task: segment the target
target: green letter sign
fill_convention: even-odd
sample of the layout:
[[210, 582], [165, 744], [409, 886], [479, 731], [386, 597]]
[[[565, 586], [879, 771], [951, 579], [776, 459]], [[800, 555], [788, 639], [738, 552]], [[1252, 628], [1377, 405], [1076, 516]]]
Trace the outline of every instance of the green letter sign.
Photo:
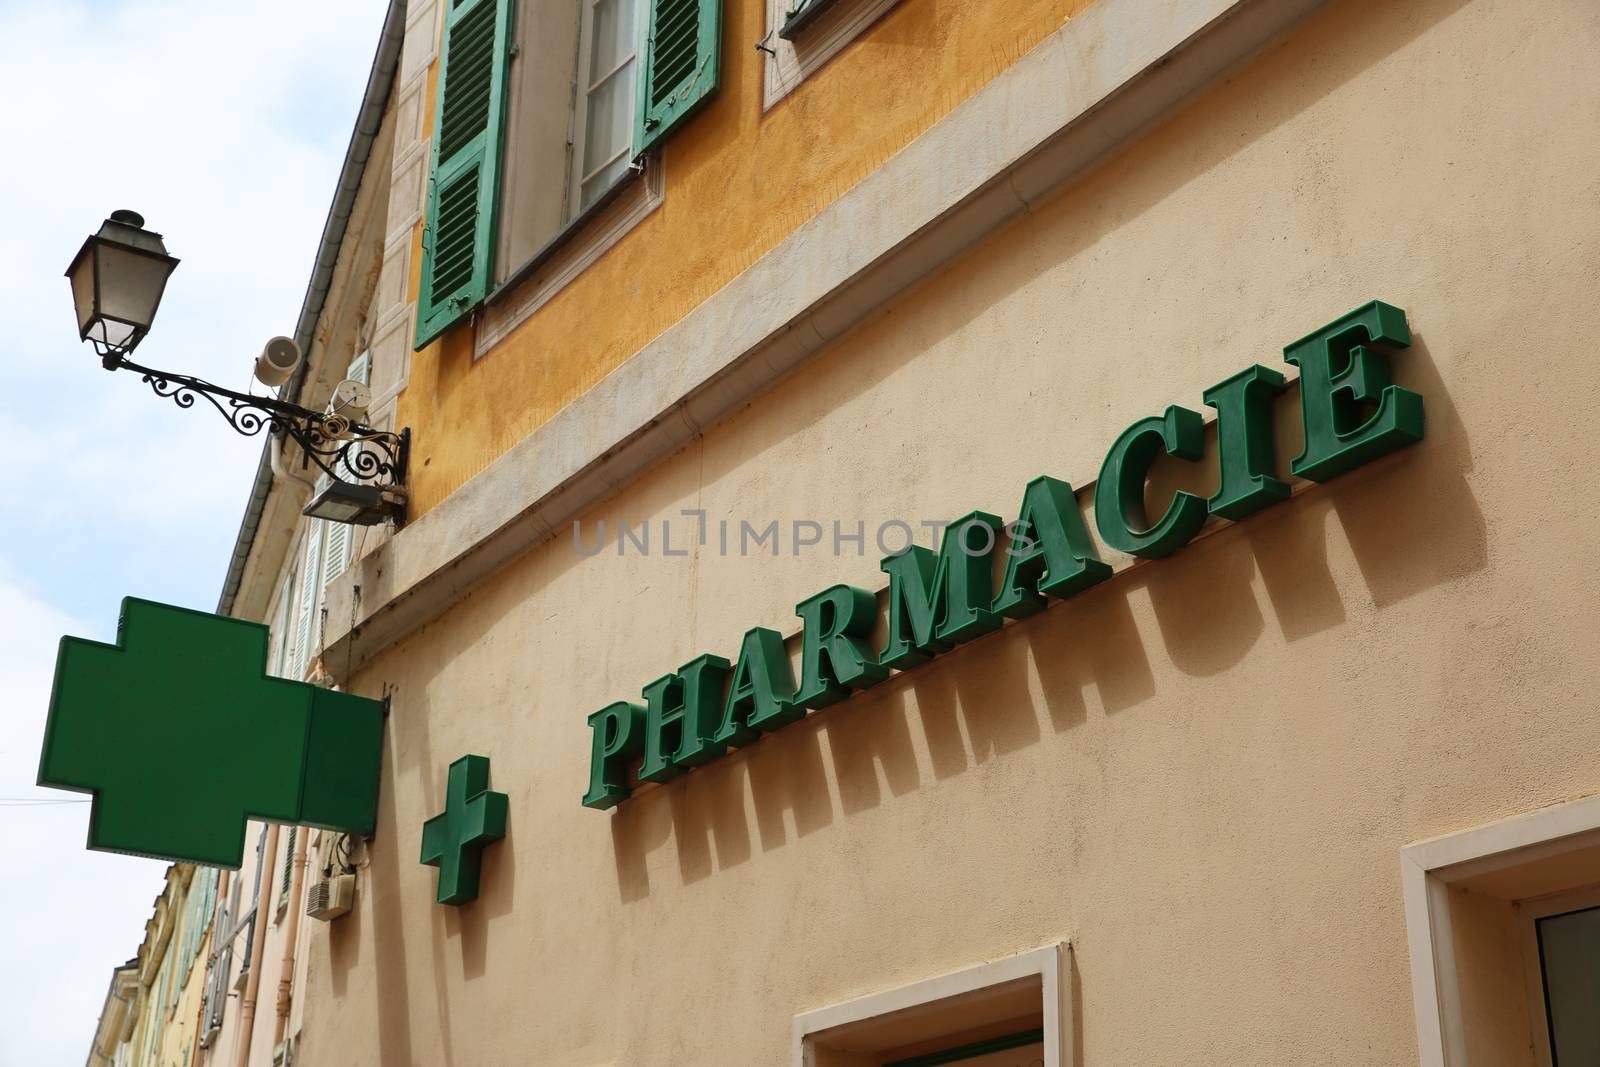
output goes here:
[[1146, 477], [1157, 455], [1161, 452], [1195, 462], [1203, 456], [1204, 422], [1198, 412], [1170, 405], [1163, 417], [1148, 417], [1133, 424], [1116, 440], [1103, 465], [1096, 489], [1095, 503], [1096, 521], [1102, 537], [1113, 548], [1151, 559], [1166, 557], [1190, 541], [1207, 519], [1206, 500], [1187, 492], [1177, 492], [1160, 520], [1146, 528], [1144, 502]]
[[1423, 438], [1423, 404], [1420, 394], [1392, 385], [1385, 353], [1409, 347], [1411, 337], [1403, 310], [1375, 300], [1285, 348], [1284, 360], [1299, 366], [1305, 445], [1302, 454], [1291, 463], [1292, 473], [1319, 483]]
[[1271, 403], [1286, 388], [1282, 374], [1257, 364], [1208, 389], [1204, 394], [1205, 403], [1218, 411], [1219, 488], [1208, 502], [1210, 512], [1236, 521], [1290, 496], [1290, 487], [1274, 475], [1275, 457]]
[[89, 848], [235, 868], [242, 862], [247, 818], [310, 825], [366, 836], [374, 831], [384, 706], [379, 701], [265, 675], [269, 630], [263, 625], [127, 597], [124, 602], [115, 646], [66, 636], [60, 646], [38, 777], [39, 785], [92, 793]]
[[881, 666], [865, 640], [874, 626], [876, 615], [876, 598], [871, 592], [846, 585], [836, 585], [800, 603], [795, 611], [803, 619], [802, 680], [794, 701], [807, 708], [818, 709], [836, 702], [848, 695], [849, 687], [865, 688], [883, 681], [888, 675], [888, 669]]
[[[644, 687], [648, 710], [622, 701], [590, 716], [592, 737], [590, 787], [583, 804], [609, 809], [630, 795], [629, 765], [643, 754], [638, 780], [661, 782], [741, 746], [886, 679], [890, 670], [909, 670], [938, 654], [1042, 610], [1048, 598], [1067, 599], [1110, 577], [1112, 568], [1100, 559], [1069, 483], [1043, 475], [1027, 484], [1016, 522], [1003, 527], [999, 517], [977, 510], [948, 524], [938, 554], [915, 544], [879, 563], [888, 580], [885, 647], [875, 654], [868, 641], [878, 624], [876, 595], [849, 585], [834, 585], [800, 603], [800, 684], [796, 689], [782, 634], [762, 627], [746, 632], [736, 666], [709, 654]], [[1205, 423], [1198, 411], [1178, 406], [1136, 422], [1120, 435], [1105, 458], [1094, 494], [1095, 522], [1106, 546], [1149, 559], [1170, 555], [1192, 540], [1212, 514], [1237, 521], [1290, 496], [1291, 486], [1277, 475], [1273, 407], [1288, 387], [1282, 373], [1254, 364], [1204, 391], [1204, 402], [1217, 412], [1218, 488], [1208, 497], [1180, 490], [1153, 524], [1145, 509], [1150, 469], [1162, 454], [1195, 463], [1205, 457]], [[1285, 349], [1285, 360], [1299, 366], [1305, 450], [1290, 466], [1293, 474], [1321, 482], [1422, 438], [1422, 397], [1390, 383], [1386, 354], [1410, 345], [1404, 312], [1374, 300]], [[1003, 575], [994, 590], [995, 552], [1002, 531], [1007, 535]]]
[[590, 786], [582, 801], [585, 806], [598, 809], [610, 808], [628, 797], [632, 791], [626, 783], [628, 761], [639, 752], [645, 716], [645, 708], [620, 700], [592, 714], [588, 719], [592, 734]]
[[991, 514], [975, 511], [952, 522], [946, 531], [937, 557], [928, 549], [913, 545], [903, 553], [883, 559], [879, 567], [889, 576], [887, 644], [878, 662], [899, 669], [925, 662], [929, 657], [1001, 626], [1002, 620], [994, 611], [990, 557], [1003, 527], [1002, 520]]
[[747, 631], [729, 684], [722, 722], [714, 738], [717, 743], [743, 746], [755, 740], [761, 733], [770, 732], [803, 718], [805, 710], [793, 703], [794, 687], [790, 663], [783, 647], [782, 634], [767, 628], [757, 627]]
[[669, 674], [645, 686], [643, 692], [646, 699], [644, 757], [639, 773], [640, 781], [667, 781], [689, 767], [704, 763], [725, 753], [725, 746], [714, 739], [721, 720], [722, 698], [731, 666], [723, 657], [707, 654], [698, 657], [673, 674]]
[[1043, 608], [1045, 595], [1066, 599], [1110, 576], [1111, 568], [1097, 558], [1069, 483], [1044, 475], [1028, 484], [1007, 553], [1007, 569], [993, 610], [1013, 618], [1023, 618]]

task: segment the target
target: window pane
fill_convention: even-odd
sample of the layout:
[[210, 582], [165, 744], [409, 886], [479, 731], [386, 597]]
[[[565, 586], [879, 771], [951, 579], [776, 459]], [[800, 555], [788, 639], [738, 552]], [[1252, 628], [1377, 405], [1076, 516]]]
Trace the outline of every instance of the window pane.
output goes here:
[[627, 168], [630, 161], [625, 153], [583, 184], [580, 209], [586, 208], [606, 192], [614, 182], [620, 178]]
[[1538, 938], [1545, 986], [1553, 1061], [1556, 1067], [1581, 1067], [1600, 1063], [1600, 907], [1538, 920]]
[[634, 16], [637, 0], [598, 0], [594, 3], [589, 83], [593, 84], [601, 80], [634, 52]]
[[582, 173], [586, 176], [608, 161], [631, 142], [633, 119], [633, 81], [635, 64], [630, 60], [627, 65], [589, 94], [586, 118]]

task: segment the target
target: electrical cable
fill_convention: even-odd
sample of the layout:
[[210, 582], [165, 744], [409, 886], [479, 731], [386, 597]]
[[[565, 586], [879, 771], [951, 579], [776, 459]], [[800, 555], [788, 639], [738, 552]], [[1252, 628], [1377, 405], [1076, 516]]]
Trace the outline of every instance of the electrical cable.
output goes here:
[[0, 806], [46, 806], [83, 804], [92, 802], [92, 798], [84, 798], [80, 799], [72, 798], [55, 799], [41, 798], [0, 798]]
[[349, 834], [340, 834], [335, 843], [336, 859], [340, 859], [341, 866], [343, 873], [354, 873], [357, 869], [353, 863], [353, 845]]

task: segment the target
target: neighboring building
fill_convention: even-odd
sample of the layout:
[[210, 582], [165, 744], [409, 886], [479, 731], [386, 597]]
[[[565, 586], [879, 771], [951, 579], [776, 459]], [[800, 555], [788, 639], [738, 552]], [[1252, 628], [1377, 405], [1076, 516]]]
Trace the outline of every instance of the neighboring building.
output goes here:
[[135, 1012], [139, 1003], [138, 957], [114, 969], [93, 1040], [88, 1062], [89, 1067], [105, 1067], [128, 1064], [133, 1053], [126, 1046], [136, 1023]]
[[[293, 450], [264, 456], [219, 610], [272, 625], [275, 672], [389, 700], [377, 835], [368, 842], [274, 828], [230, 883], [210, 965], [235, 974], [249, 897], [304, 908], [304, 886], [353, 875], [349, 915], [255, 930], [261, 982], [253, 1025], [223, 1019], [203, 1062], [334, 1064], [744, 1065], [1303, 1064], [1545, 1065], [1600, 1063], [1600, 780], [1594, 646], [1600, 603], [1592, 522], [1600, 481], [1581, 434], [1596, 400], [1600, 21], [1586, 0], [1037, 0], [957, 4], [923, 0], [420, 0], [394, 4], [298, 331], [308, 370], [289, 393], [317, 407], [344, 376], [371, 380], [373, 426], [411, 431], [406, 523], [362, 529], [301, 519], [310, 491]], [[288, 1009], [275, 1017], [269, 991], [288, 968]]]
[[158, 1064], [184, 1067], [198, 1062], [201, 1036], [201, 1004], [205, 991], [212, 922], [221, 872], [175, 863], [168, 868], [162, 893], [157, 897], [137, 956], [115, 970], [88, 1059], [88, 1067], [139, 1067]]
[[137, 956], [114, 972], [88, 1061], [89, 1067], [185, 1067], [202, 1064], [263, 1064], [281, 1067], [293, 1062], [293, 1040], [302, 1017], [292, 993], [304, 973], [306, 931], [290, 902], [300, 899], [306, 861], [305, 835], [295, 828], [262, 827], [255, 833], [255, 847], [238, 873], [177, 863], [168, 868], [166, 886], [156, 902]]

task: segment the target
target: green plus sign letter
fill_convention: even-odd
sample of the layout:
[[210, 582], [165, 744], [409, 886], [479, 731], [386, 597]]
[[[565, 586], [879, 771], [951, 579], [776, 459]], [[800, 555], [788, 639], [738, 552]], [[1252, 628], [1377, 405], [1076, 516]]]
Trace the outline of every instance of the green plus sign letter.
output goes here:
[[66, 636], [60, 646], [38, 777], [39, 785], [92, 793], [89, 848], [237, 868], [242, 861], [247, 818], [306, 824], [366, 836], [374, 830], [383, 716], [382, 702], [265, 675], [269, 629], [263, 625], [127, 597], [124, 601], [115, 646]]
[[506, 835], [508, 795], [488, 790], [489, 758], [469, 754], [451, 764], [448, 773], [445, 811], [423, 824], [421, 863], [438, 868], [436, 900], [441, 904], [461, 905], [478, 897], [482, 848]]

